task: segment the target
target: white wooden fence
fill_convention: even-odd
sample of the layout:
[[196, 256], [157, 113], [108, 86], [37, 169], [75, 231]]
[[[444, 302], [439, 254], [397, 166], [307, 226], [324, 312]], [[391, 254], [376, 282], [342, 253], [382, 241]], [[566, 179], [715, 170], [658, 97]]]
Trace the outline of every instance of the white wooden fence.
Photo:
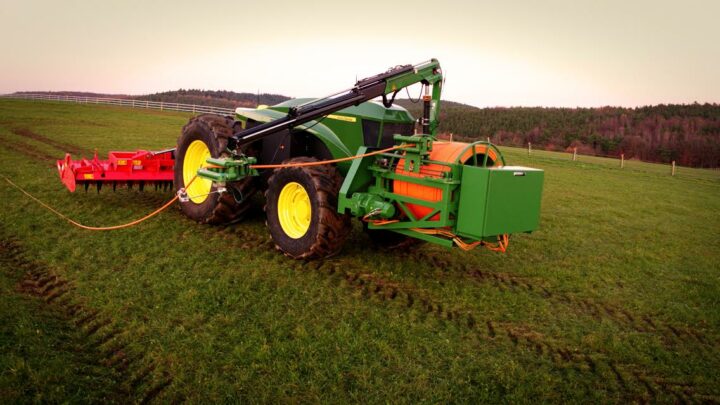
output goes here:
[[0, 98], [22, 99], [35, 100], [59, 101], [72, 102], [80, 104], [100, 104], [121, 106], [135, 108], [140, 108], [197, 113], [210, 113], [224, 115], [234, 115], [234, 109], [200, 105], [175, 103], [119, 98], [93, 97], [78, 96], [51, 94], [38, 94], [22, 93], [20, 94], [12, 94], [0, 95]]

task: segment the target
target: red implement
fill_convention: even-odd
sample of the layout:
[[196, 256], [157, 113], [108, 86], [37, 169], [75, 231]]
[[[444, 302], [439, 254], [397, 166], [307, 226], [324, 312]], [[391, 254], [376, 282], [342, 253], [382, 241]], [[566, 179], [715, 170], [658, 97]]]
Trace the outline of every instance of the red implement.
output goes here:
[[107, 160], [99, 160], [96, 152], [92, 160], [83, 159], [76, 161], [72, 160], [70, 154], [66, 154], [65, 158], [57, 161], [57, 166], [62, 183], [73, 193], [77, 184], [84, 184], [86, 191], [91, 184], [95, 184], [99, 192], [103, 184], [112, 184], [114, 190], [118, 183], [125, 184], [131, 188], [135, 182], [139, 185], [141, 191], [146, 184], [154, 184], [156, 189], [161, 188], [166, 189], [172, 187], [174, 172], [174, 149], [156, 152], [141, 150], [133, 152], [110, 152]]

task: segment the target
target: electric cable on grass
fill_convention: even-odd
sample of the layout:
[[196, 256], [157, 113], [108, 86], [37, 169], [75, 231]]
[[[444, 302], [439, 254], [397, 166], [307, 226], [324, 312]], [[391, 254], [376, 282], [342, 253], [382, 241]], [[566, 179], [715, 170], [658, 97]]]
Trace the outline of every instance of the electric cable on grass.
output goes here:
[[[85, 225], [72, 219], [56, 209], [37, 198], [21, 187], [13, 182], [7, 177], [3, 175], [6, 182], [20, 191], [28, 197], [40, 205], [71, 224], [77, 227], [88, 230], [97, 231], [104, 231], [121, 229], [131, 227], [147, 220], [155, 216], [168, 208], [180, 198], [177, 194], [174, 197], [159, 208], [143, 217], [124, 224], [103, 227], [91, 226]], [[252, 165], [251, 168], [260, 169], [269, 169], [291, 167], [312, 166], [329, 164], [357, 159], [375, 155], [412, 146], [403, 144], [380, 150], [359, 155], [356, 155], [344, 158], [313, 162], [308, 162], [288, 164], [268, 165]], [[187, 189], [196, 179], [196, 174], [187, 184], [183, 189]]]

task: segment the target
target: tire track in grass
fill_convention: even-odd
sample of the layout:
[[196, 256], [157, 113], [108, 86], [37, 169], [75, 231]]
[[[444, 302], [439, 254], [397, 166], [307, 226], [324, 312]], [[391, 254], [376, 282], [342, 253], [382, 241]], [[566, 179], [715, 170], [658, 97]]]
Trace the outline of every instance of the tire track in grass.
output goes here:
[[[288, 267], [295, 270], [312, 271], [324, 275], [337, 284], [357, 293], [360, 298], [399, 303], [398, 308], [420, 314], [419, 319], [433, 317], [444, 322], [451, 322], [464, 329], [472, 331], [483, 340], [500, 343], [507, 342], [521, 355], [529, 354], [550, 359], [560, 370], [569, 367], [594, 378], [612, 379], [626, 400], [654, 400], [659, 393], [676, 398], [679, 402], [691, 402], [700, 398], [715, 398], [696, 393], [691, 383], [682, 382], [670, 383], [659, 377], [652, 377], [633, 371], [633, 366], [617, 364], [601, 352], [588, 353], [565, 346], [524, 326], [485, 319], [465, 308], [457, 308], [434, 299], [426, 292], [409, 285], [386, 280], [373, 274], [371, 270], [355, 263], [330, 260], [306, 261], [296, 261], [285, 259]], [[149, 377], [157, 375], [154, 363], [146, 364], [133, 373], [128, 371], [131, 365], [142, 362], [141, 356], [137, 359], [130, 358], [124, 352], [125, 344], [111, 345], [119, 334], [113, 323], [102, 319], [97, 312], [66, 300], [54, 304], [66, 306], [68, 313], [80, 326], [85, 325], [89, 337], [106, 330], [97, 340], [103, 341], [97, 345], [109, 347], [102, 356], [107, 364], [124, 374], [131, 388], [147, 386], [140, 402], [150, 401], [172, 384], [172, 377], [165, 372], [154, 378]], [[241, 226], [219, 227], [200, 227], [202, 233], [223, 237], [231, 246], [259, 253], [260, 258], [272, 258], [276, 254], [274, 245], [267, 234]], [[31, 276], [25, 286], [35, 286], [34, 294], [47, 297], [52, 295], [48, 292], [72, 287], [51, 275], [45, 278]], [[547, 290], [510, 275], [482, 276], [486, 280], [493, 280], [512, 289], [523, 288], [530, 291], [537, 291], [546, 298], [556, 296]], [[643, 392], [636, 392], [636, 387], [641, 387]], [[152, 378], [153, 384], [145, 383]]]
[[[418, 313], [420, 321], [431, 316], [441, 321], [453, 323], [462, 329], [472, 331], [483, 341], [510, 344], [519, 355], [531, 355], [548, 359], [560, 370], [570, 368], [595, 380], [615, 381], [616, 391], [622, 395], [624, 401], [637, 401], [644, 402], [672, 398], [676, 401], [689, 403], [715, 397], [698, 394], [691, 382], [667, 383], [663, 377], [637, 372], [638, 365], [620, 364], [608, 358], [607, 354], [600, 351], [585, 351], [567, 346], [526, 326], [485, 319], [471, 310], [446, 304], [433, 298], [426, 292], [407, 284], [389, 281], [374, 275], [371, 270], [352, 262], [334, 260], [294, 261], [288, 259], [286, 265], [291, 270], [312, 271], [326, 276], [337, 285], [346, 287], [365, 300], [375, 299], [382, 302], [398, 303], [397, 308]], [[257, 252], [264, 257], [275, 250], [274, 245], [267, 236], [251, 230], [244, 229], [239, 225], [220, 229], [226, 239], [240, 241], [236, 245], [240, 248]], [[538, 292], [542, 295], [555, 296], [550, 291], [510, 275], [497, 277], [487, 277], [506, 285]]]
[[[465, 308], [456, 308], [434, 299], [428, 294], [410, 285], [389, 281], [373, 274], [371, 270], [355, 263], [339, 262], [331, 260], [305, 261], [296, 261], [285, 259], [287, 267], [295, 270], [312, 271], [323, 274], [336, 284], [349, 289], [361, 298], [400, 303], [399, 308], [420, 314], [419, 321], [432, 317], [445, 322], [453, 322], [461, 328], [471, 330], [483, 340], [511, 344], [520, 355], [528, 354], [549, 359], [560, 369], [570, 367], [593, 378], [610, 379], [616, 381], [617, 389], [626, 400], [655, 400], [658, 392], [682, 402], [691, 402], [700, 398], [715, 398], [696, 393], [692, 384], [684, 382], [669, 383], [661, 377], [650, 377], [633, 371], [633, 365], [617, 364], [601, 352], [587, 353], [563, 345], [523, 326], [489, 320]], [[79, 325], [86, 325], [89, 337], [101, 330], [109, 329], [99, 340], [106, 340], [98, 345], [111, 346], [103, 355], [106, 364], [121, 372], [128, 373], [129, 367], [137, 361], [128, 357], [124, 352], [124, 345], [113, 346], [107, 343], [116, 340], [113, 335], [120, 335], [109, 323], [98, 319], [98, 313], [77, 305], [70, 305], [68, 310]], [[201, 232], [210, 236], [220, 236], [229, 242], [231, 246], [258, 253], [258, 257], [270, 259], [277, 255], [274, 245], [267, 234], [240, 226], [220, 227], [200, 227]], [[130, 387], [147, 386], [141, 401], [150, 401], [172, 384], [172, 377], [163, 372], [159, 378], [149, 378], [156, 373], [153, 363], [141, 368], [129, 378]], [[558, 295], [527, 280], [507, 274], [471, 273], [483, 280], [503, 285], [508, 290], [522, 289], [535, 292], [546, 298], [558, 296], [561, 301], [573, 303], [568, 296]], [[57, 278], [35, 280], [43, 295], [50, 291], [56, 291], [55, 287], [63, 288], [67, 283], [56, 286]], [[153, 203], [154, 199], [149, 196], [140, 199], [142, 203]], [[623, 313], [624, 318], [634, 320], [631, 314]], [[150, 379], [154, 380], [152, 384], [145, 383]], [[641, 393], [636, 391], [637, 386], [641, 388]]]
[[707, 351], [717, 352], [717, 345], [695, 328], [668, 323], [656, 318], [649, 314], [635, 315], [623, 307], [605, 302], [597, 302], [593, 300], [563, 293], [554, 293], [544, 286], [528, 278], [505, 273], [482, 271], [469, 264], [457, 262], [432, 252], [420, 251], [415, 256], [405, 255], [407, 260], [415, 260], [419, 263], [425, 261], [438, 268], [445, 269], [448, 273], [461, 274], [465, 277], [480, 283], [493, 285], [503, 291], [514, 291], [523, 292], [547, 299], [555, 303], [559, 303], [569, 308], [576, 314], [588, 316], [598, 321], [606, 319], [620, 326], [638, 333], [654, 333], [658, 335], [666, 346], [671, 347], [686, 344], [697, 344]]
[[[53, 270], [36, 261], [29, 260], [20, 243], [17, 239], [8, 236], [0, 225], [0, 262], [9, 268], [20, 269], [25, 274], [17, 284], [16, 290], [20, 293], [42, 299], [48, 307], [59, 311], [65, 319], [80, 330], [80, 346], [78, 350], [85, 352], [98, 365], [110, 368], [118, 377], [116, 386], [111, 389], [124, 403], [138, 401], [144, 403], [151, 401], [172, 384], [172, 377], [165, 371], [159, 377], [154, 374], [157, 365], [155, 361], [146, 359], [145, 353], [130, 349], [131, 333], [125, 330], [111, 317], [81, 303], [79, 297], [69, 297], [75, 295], [72, 283], [56, 274]], [[142, 390], [143, 385], [148, 388]]]
[[15, 128], [11, 130], [15, 135], [26, 138], [32, 139], [36, 141], [50, 146], [64, 153], [69, 153], [77, 155], [87, 155], [88, 159], [94, 155], [94, 151], [89, 149], [80, 147], [72, 144], [58, 141], [34, 132], [27, 128]]
[[2, 140], [3, 146], [6, 149], [29, 158], [36, 161], [40, 161], [50, 166], [55, 166], [56, 157], [45, 153], [37, 149], [31, 145], [25, 144], [26, 143], [12, 141], [0, 136]]

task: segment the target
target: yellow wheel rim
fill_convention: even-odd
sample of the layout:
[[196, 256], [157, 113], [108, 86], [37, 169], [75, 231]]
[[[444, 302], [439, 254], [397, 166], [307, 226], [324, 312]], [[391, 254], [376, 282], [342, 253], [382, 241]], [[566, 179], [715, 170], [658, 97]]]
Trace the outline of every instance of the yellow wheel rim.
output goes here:
[[187, 194], [191, 201], [196, 204], [200, 204], [205, 201], [212, 188], [212, 181], [207, 179], [199, 178], [192, 179], [196, 176], [198, 170], [208, 165], [206, 160], [212, 156], [206, 144], [200, 140], [195, 140], [190, 144], [185, 153], [183, 161], [183, 178], [185, 186], [192, 181], [189, 187], [186, 187]]
[[285, 185], [281, 191], [279, 196], [277, 205], [279, 222], [285, 234], [294, 239], [298, 239], [305, 235], [310, 225], [312, 213], [311, 203], [308, 193], [302, 185], [296, 182], [290, 182]]

